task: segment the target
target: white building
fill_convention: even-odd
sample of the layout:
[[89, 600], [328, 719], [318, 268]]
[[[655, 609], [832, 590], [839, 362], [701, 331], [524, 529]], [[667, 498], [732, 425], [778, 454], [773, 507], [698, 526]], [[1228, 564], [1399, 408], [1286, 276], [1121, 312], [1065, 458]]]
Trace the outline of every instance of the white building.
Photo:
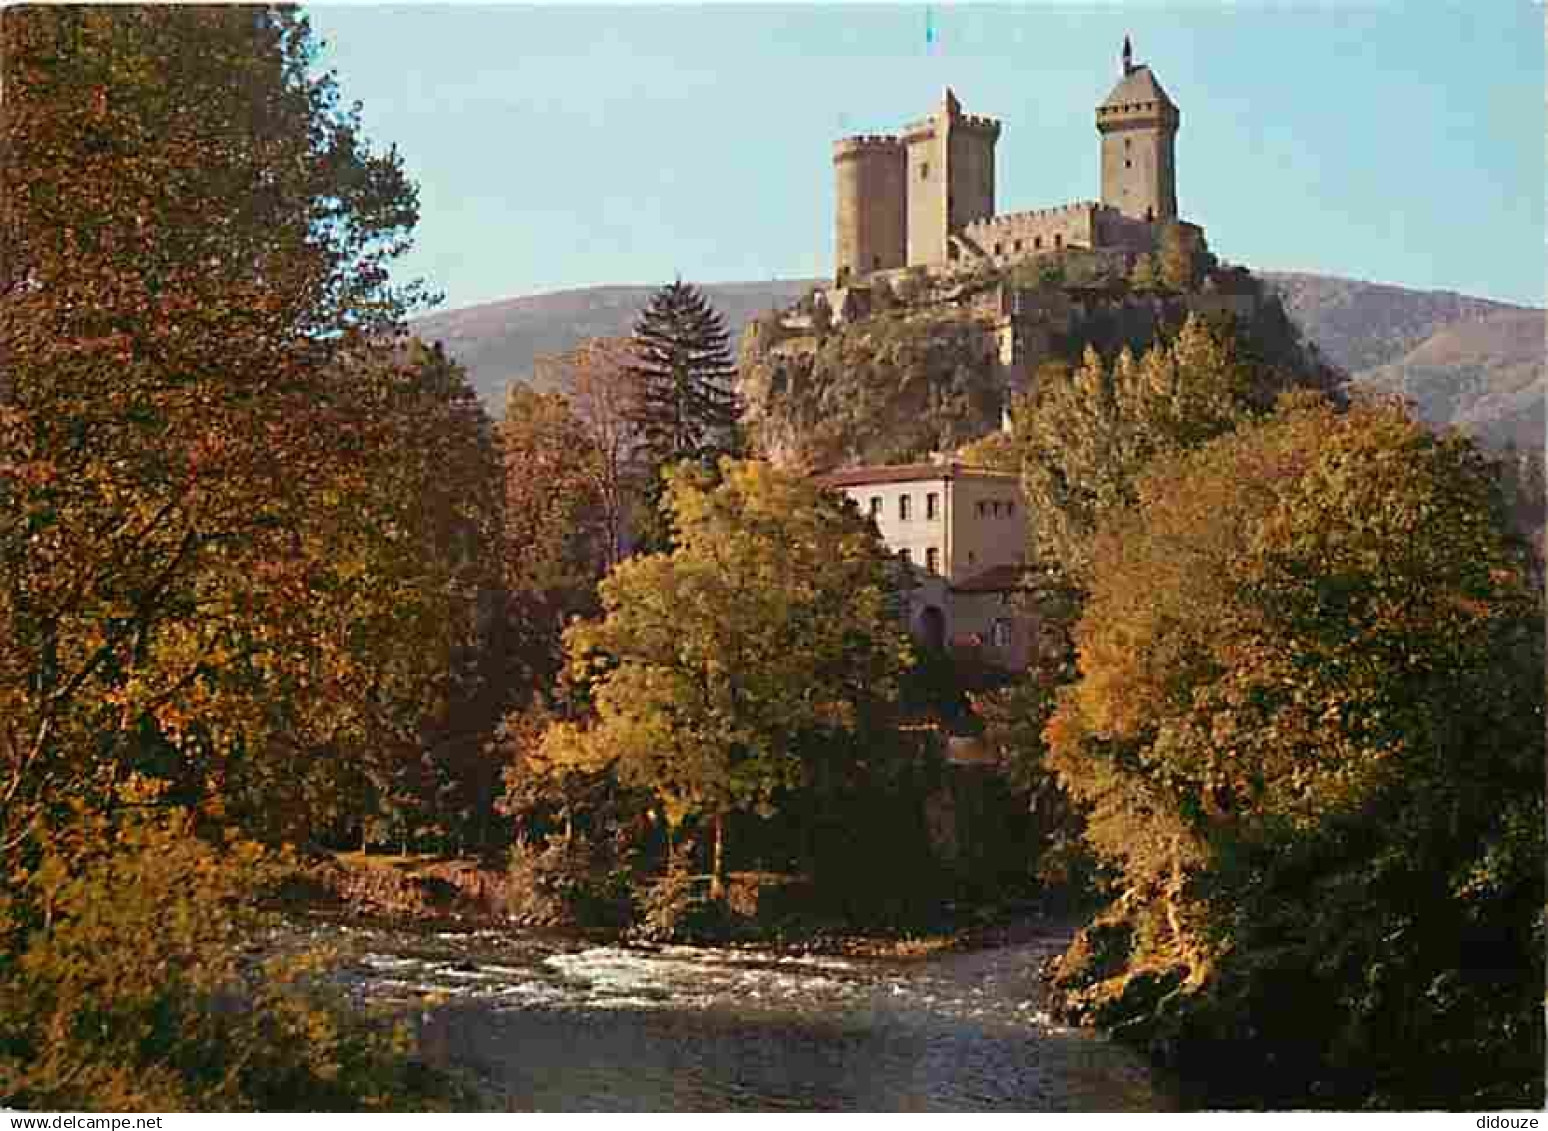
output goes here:
[[909, 630], [924, 644], [970, 651], [995, 666], [1018, 669], [1026, 667], [1030, 642], [1028, 623], [1015, 611], [1014, 596], [1021, 587], [1027, 535], [1025, 506], [1018, 476], [951, 462], [858, 468], [826, 474], [818, 482], [847, 496], [875, 522], [885, 543], [913, 567], [914, 586], [906, 592]]

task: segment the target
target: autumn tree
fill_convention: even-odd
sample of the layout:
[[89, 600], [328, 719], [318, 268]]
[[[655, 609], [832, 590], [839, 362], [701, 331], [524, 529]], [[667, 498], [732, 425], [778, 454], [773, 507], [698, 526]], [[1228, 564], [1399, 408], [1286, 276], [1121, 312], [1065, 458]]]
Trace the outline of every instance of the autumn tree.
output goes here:
[[[0, 677], [0, 845], [10, 852], [62, 793], [101, 790], [126, 768], [184, 764], [190, 789], [219, 788], [223, 758], [257, 749], [282, 713], [305, 698], [324, 713], [347, 701], [326, 675], [331, 639], [304, 628], [327, 603], [327, 547], [305, 532], [361, 479], [367, 434], [334, 361], [371, 335], [389, 334], [413, 300], [385, 277], [415, 218], [415, 196], [396, 155], [371, 152], [328, 77], [312, 76], [309, 28], [290, 9], [148, 8], [16, 10], [4, 19], [6, 104], [0, 221], [7, 253], [0, 333], [8, 371], [0, 534], [0, 624], [9, 643]], [[292, 675], [294, 695], [275, 695]]]
[[436, 347], [412, 339], [393, 352], [370, 350], [337, 359], [330, 381], [351, 393], [341, 413], [356, 447], [352, 474], [330, 481], [305, 514], [296, 516], [293, 534], [313, 571], [315, 593], [270, 633], [275, 644], [299, 653], [329, 641], [325, 664], [316, 666], [317, 708], [294, 711], [287, 726], [232, 761], [225, 776], [233, 814], [275, 836], [296, 840], [337, 840], [340, 830], [390, 811], [400, 838], [419, 832], [456, 835], [489, 813], [497, 771], [478, 751], [500, 716], [491, 702], [504, 678], [492, 661], [499, 627], [494, 617], [500, 544], [499, 479], [493, 428], [463, 370]]
[[1013, 415], [1035, 555], [1078, 585], [1089, 563], [1089, 539], [1102, 514], [1133, 504], [1136, 479], [1149, 462], [1160, 455], [1194, 447], [1270, 410], [1279, 391], [1321, 381], [1321, 377], [1256, 361], [1234, 334], [1191, 316], [1171, 340], [1158, 342], [1137, 359], [1126, 350], [1109, 362], [1089, 347], [1074, 370], [1046, 367], [1030, 397], [1017, 403]]
[[[388, 278], [417, 218], [416, 194], [396, 154], [372, 149], [330, 75], [319, 74], [309, 25], [291, 7], [126, 7], [10, 9], [0, 24], [5, 110], [0, 130], [0, 352], [7, 360], [0, 406], [0, 791], [0, 953], [24, 958], [0, 964], [5, 1018], [26, 1017], [0, 1039], [5, 1051], [48, 1048], [64, 1082], [108, 1081], [95, 1096], [63, 1089], [47, 1093], [95, 1107], [113, 1080], [143, 1082], [169, 1106], [216, 1093], [235, 1106], [263, 1093], [253, 1073], [294, 1071], [253, 1048], [300, 1031], [265, 994], [260, 1035], [209, 1046], [209, 1056], [160, 1043], [167, 1025], [212, 1021], [236, 984], [166, 980], [162, 991], [73, 1012], [58, 1002], [95, 1000], [42, 972], [80, 970], [83, 954], [116, 966], [147, 945], [143, 921], [177, 931], [154, 964], [164, 978], [216, 946], [190, 924], [221, 935], [235, 924], [232, 887], [208, 884], [212, 853], [197, 841], [262, 813], [277, 784], [304, 779], [322, 749], [364, 749], [372, 736], [421, 718], [447, 649], [464, 637], [462, 515], [421, 509], [462, 431], [433, 425], [406, 458], [383, 457], [407, 436], [404, 400], [456, 414], [452, 388], [412, 387], [426, 369], [396, 365], [396, 335], [424, 293]], [[67, 832], [78, 818], [92, 828], [104, 861]], [[112, 898], [135, 902], [104, 918], [100, 883], [113, 873]], [[354, 1103], [327, 1089], [302, 1102]], [[65, 899], [62, 873], [87, 885]], [[213, 1075], [227, 1091], [200, 1091]]]
[[699, 821], [710, 831], [712, 876], [718, 884], [725, 871], [725, 820], [736, 811], [769, 814], [785, 794], [832, 788], [886, 754], [886, 728], [896, 709], [899, 678], [910, 660], [906, 640], [890, 615], [889, 557], [870, 524], [842, 500], [760, 463], [724, 460], [718, 485], [687, 467], [669, 472], [667, 500], [676, 541], [672, 552], [636, 557], [621, 564], [602, 584], [602, 616], [567, 630], [565, 642], [572, 677], [585, 688], [595, 716], [586, 722], [556, 722], [544, 736], [540, 756], [554, 771], [612, 768], [624, 783], [650, 790], [672, 828]]
[[1088, 810], [1087, 839], [1121, 875], [1121, 899], [1100, 930], [1129, 940], [1116, 952], [1085, 940], [1066, 960], [1062, 979], [1077, 1007], [1206, 1057], [1238, 1056], [1244, 1071], [1273, 1049], [1273, 1080], [1254, 1074], [1248, 1087], [1273, 1086], [1276, 1102], [1444, 1107], [1537, 1106], [1542, 1102], [1543, 688], [1542, 600], [1490, 464], [1466, 438], [1434, 435], [1391, 405], [1361, 405], [1344, 415], [1302, 393], [1275, 415], [1191, 452], [1163, 458], [1137, 482], [1135, 506], [1105, 516], [1091, 544], [1090, 597], [1076, 630], [1080, 679], [1061, 692], [1046, 734], [1056, 772]]
[[641, 437], [637, 421], [641, 408], [641, 383], [630, 339], [590, 339], [567, 353], [537, 360], [537, 374], [565, 396], [572, 414], [593, 456], [580, 465], [599, 508], [603, 539], [603, 568], [610, 569], [623, 558], [631, 519], [636, 516], [641, 492], [639, 454]]
[[1213, 259], [1201, 245], [1200, 237], [1193, 231], [1174, 220], [1162, 225], [1156, 259], [1156, 272], [1162, 285], [1168, 289], [1181, 292], [1193, 291], [1198, 284], [1202, 272]]
[[525, 683], [532, 688], [549, 683], [560, 665], [560, 632], [573, 615], [589, 615], [596, 607], [595, 587], [605, 567], [607, 536], [603, 507], [595, 488], [597, 455], [582, 425], [561, 393], [539, 393], [519, 384], [511, 385], [499, 431], [504, 470], [504, 547], [502, 553], [503, 586], [508, 600], [506, 619], [526, 637], [522, 650]]

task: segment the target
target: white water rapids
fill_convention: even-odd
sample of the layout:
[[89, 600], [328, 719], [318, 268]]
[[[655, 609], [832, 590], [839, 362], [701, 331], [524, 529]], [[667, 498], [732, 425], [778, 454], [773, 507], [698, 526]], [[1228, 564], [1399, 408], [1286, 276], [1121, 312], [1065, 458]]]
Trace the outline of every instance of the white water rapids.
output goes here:
[[310, 924], [306, 936], [339, 947], [338, 980], [360, 1004], [409, 1008], [418, 1020], [423, 1054], [433, 1063], [456, 1065], [473, 1073], [494, 1106], [517, 1110], [940, 1110], [1170, 1110], [1179, 1106], [1172, 1091], [1131, 1052], [1093, 1035], [1053, 1024], [1044, 1010], [1039, 964], [1069, 940], [1057, 931], [982, 950], [903, 960], [816, 956], [753, 948], [635, 947], [503, 931], [443, 932], [337, 924]]

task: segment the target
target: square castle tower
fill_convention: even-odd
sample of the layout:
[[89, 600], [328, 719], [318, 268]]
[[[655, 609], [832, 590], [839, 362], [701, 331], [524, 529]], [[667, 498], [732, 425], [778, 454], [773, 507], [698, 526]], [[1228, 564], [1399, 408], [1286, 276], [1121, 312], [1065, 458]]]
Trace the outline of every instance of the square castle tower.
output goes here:
[[1101, 142], [1101, 199], [1024, 212], [995, 215], [995, 149], [1002, 127], [997, 119], [965, 114], [949, 87], [936, 111], [896, 135], [862, 135], [836, 141], [833, 153], [836, 176], [836, 274], [840, 285], [873, 272], [920, 266], [937, 271], [976, 261], [1000, 264], [1067, 247], [1110, 248], [1142, 253], [1155, 248], [1161, 224], [1177, 220], [1175, 141], [1181, 114], [1147, 66], [1134, 64], [1128, 37], [1123, 44], [1121, 79], [1095, 111]]

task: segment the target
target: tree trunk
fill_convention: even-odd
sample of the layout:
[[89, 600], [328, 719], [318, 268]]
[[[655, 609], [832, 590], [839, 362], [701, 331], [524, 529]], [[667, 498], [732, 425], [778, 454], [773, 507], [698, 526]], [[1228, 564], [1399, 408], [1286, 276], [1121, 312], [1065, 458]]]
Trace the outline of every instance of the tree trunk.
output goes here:
[[724, 899], [724, 817], [718, 813], [713, 819], [713, 846], [710, 894], [713, 899], [720, 900]]

